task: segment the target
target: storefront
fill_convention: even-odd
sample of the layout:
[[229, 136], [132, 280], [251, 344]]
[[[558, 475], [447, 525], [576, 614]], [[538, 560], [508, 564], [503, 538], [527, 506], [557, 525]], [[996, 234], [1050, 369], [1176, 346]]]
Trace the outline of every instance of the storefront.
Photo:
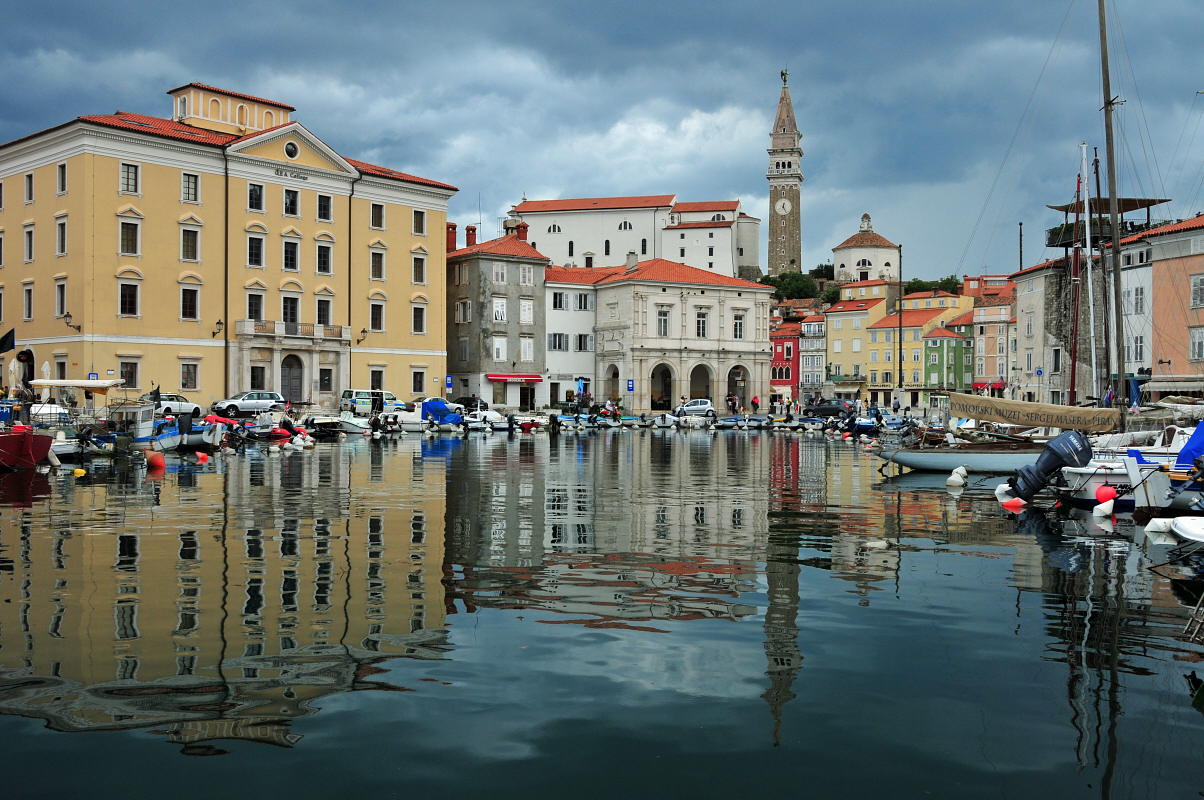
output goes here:
[[537, 393], [537, 388], [544, 380], [540, 374], [486, 374], [485, 379], [492, 384], [492, 401], [493, 406], [515, 407], [522, 411], [535, 411], [540, 403]]

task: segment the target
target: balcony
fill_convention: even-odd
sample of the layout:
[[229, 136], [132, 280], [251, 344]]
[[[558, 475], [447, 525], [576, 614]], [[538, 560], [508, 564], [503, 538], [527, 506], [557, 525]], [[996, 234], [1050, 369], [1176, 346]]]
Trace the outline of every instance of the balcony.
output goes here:
[[236, 321], [235, 333], [239, 336], [287, 337], [329, 341], [351, 342], [351, 326], [276, 321], [270, 320], [251, 320], [243, 319]]
[[[1084, 222], [1080, 221], [1077, 228], [1074, 222], [1065, 223], [1046, 230], [1046, 246], [1053, 248], [1069, 248], [1082, 243], [1084, 232]], [[1098, 248], [1101, 242], [1110, 242], [1112, 238], [1110, 218], [1106, 217], [1099, 218], [1093, 217], [1091, 230], [1093, 247]], [[1168, 220], [1137, 221], [1120, 219], [1120, 236], [1125, 237], [1151, 228], [1166, 224]]]

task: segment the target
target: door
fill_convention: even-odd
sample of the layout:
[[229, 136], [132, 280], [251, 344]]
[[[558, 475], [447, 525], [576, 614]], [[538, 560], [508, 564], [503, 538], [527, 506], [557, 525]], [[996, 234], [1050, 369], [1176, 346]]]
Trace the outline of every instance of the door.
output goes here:
[[520, 409], [526, 411], [532, 411], [535, 407], [535, 387], [528, 385], [520, 386], [519, 395]]
[[281, 364], [281, 383], [280, 392], [288, 402], [300, 402], [304, 400], [303, 389], [304, 368], [300, 359], [295, 355], [290, 354], [284, 358]]

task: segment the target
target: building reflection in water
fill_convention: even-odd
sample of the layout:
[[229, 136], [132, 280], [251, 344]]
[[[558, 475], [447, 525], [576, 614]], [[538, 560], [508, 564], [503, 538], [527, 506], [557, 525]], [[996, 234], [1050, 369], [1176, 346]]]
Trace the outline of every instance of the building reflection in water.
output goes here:
[[0, 532], [0, 550], [14, 555], [0, 579], [5, 602], [0, 607], [0, 712], [45, 718], [52, 729], [74, 731], [155, 726], [194, 753], [214, 752], [213, 740], [246, 739], [291, 747], [298, 739], [288, 722], [313, 710], [312, 702], [330, 693], [368, 689], [397, 690], [381, 665], [390, 657], [440, 659], [446, 645], [442, 575], [445, 477], [441, 468], [419, 468], [421, 453], [378, 459], [380, 444], [365, 441], [349, 446], [273, 456], [234, 458], [201, 473], [186, 467], [152, 485], [135, 476], [112, 476], [108, 483], [69, 483], [50, 503], [49, 520], [25, 511]]

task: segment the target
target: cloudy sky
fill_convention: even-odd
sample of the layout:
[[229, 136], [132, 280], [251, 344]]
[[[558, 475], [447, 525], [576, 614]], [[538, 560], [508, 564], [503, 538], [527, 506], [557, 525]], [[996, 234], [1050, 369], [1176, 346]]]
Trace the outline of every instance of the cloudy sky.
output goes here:
[[[212, 2], [177, 8], [153, 1], [114, 5], [77, 2], [30, 4], [6, 18], [7, 46], [0, 56], [0, 141], [11, 139], [82, 114], [127, 110], [162, 115], [170, 112], [163, 91], [191, 80], [295, 104], [298, 119], [342, 153], [458, 185], [451, 218], [493, 232], [507, 209], [522, 198], [675, 193], [684, 200], [741, 199], [749, 213], [767, 220], [766, 137], [780, 88], [779, 69], [787, 66], [804, 148], [804, 264], [820, 263], [868, 210], [879, 232], [905, 246], [905, 271], [915, 276], [1012, 269], [1017, 265], [1017, 222], [1025, 222], [1027, 264], [1044, 256], [1040, 230], [1059, 221], [1043, 204], [1071, 200], [1082, 139], [1103, 148], [1095, 3], [1090, 0], [893, 0], [765, 2], [446, 2]], [[1204, 152], [1201, 39], [1204, 23], [1197, 0], [1111, 0], [1114, 93], [1126, 100], [1118, 113], [1120, 193], [1174, 198], [1161, 216], [1188, 217], [1201, 208]]]

